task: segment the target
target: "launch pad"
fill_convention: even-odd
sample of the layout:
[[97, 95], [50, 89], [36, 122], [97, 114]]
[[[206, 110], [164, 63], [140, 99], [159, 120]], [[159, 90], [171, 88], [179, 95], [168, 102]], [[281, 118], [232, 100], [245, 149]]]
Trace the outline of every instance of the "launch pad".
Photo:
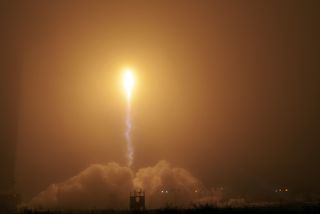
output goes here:
[[139, 211], [145, 210], [145, 192], [141, 190], [136, 191], [130, 192], [130, 210]]

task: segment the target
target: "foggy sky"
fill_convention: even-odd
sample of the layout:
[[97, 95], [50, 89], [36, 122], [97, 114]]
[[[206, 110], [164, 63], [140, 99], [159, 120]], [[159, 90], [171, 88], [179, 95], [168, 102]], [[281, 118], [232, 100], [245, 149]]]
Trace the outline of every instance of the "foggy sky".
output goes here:
[[[1, 151], [1, 189], [11, 188], [10, 180], [15, 180], [16, 189], [26, 201], [51, 184], [65, 180], [93, 163], [117, 162], [124, 165], [126, 161], [124, 132], [125, 100], [120, 83], [121, 69], [129, 65], [134, 69], [137, 81], [132, 100], [133, 123], [134, 165], [136, 169], [154, 164], [162, 158], [187, 169], [207, 186], [230, 186], [238, 190], [253, 191], [257, 188], [273, 188], [277, 186], [287, 186], [291, 191], [310, 192], [320, 192], [319, 155], [319, 49], [319, 3], [315, 1], [209, 1], [26, 1], [1, 3], [1, 87]], [[15, 169], [15, 179], [11, 176]]]

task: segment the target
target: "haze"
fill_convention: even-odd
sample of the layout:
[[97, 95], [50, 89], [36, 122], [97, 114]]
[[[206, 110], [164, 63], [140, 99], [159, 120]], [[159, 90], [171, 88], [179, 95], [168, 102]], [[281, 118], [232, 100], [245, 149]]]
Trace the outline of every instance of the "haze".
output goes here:
[[91, 164], [115, 162], [126, 166], [126, 145], [124, 137], [126, 100], [123, 92], [122, 71], [126, 66], [134, 69], [135, 85], [132, 101], [132, 138], [134, 149], [133, 169], [154, 165], [160, 160], [166, 160], [189, 171], [208, 187], [227, 186], [238, 192], [253, 192], [260, 188], [288, 187], [291, 191], [306, 193], [320, 193], [319, 99], [319, 3], [314, 1], [207, 1], [9, 1], [1, 3], [1, 97], [2, 101], [1, 120], [1, 185], [3, 190], [13, 187], [21, 194], [24, 201], [28, 201], [52, 183], [61, 182], [77, 174]]

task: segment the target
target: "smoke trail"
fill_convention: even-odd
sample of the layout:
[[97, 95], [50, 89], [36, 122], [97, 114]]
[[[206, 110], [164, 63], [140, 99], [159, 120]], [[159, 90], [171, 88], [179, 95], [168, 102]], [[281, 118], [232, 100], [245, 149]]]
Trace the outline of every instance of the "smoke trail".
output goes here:
[[132, 75], [132, 70], [128, 68], [124, 74], [124, 86], [126, 93], [127, 97], [126, 114], [125, 124], [126, 124], [125, 138], [127, 143], [127, 154], [128, 164], [129, 168], [132, 164], [133, 162], [133, 149], [131, 137], [132, 122], [131, 119], [131, 95], [134, 82], [133, 73]]
[[130, 96], [128, 96], [127, 99], [126, 113], [126, 117], [125, 121], [126, 125], [125, 137], [127, 145], [127, 152], [128, 166], [130, 167], [132, 165], [133, 161], [133, 147], [131, 137], [132, 122], [131, 119], [131, 111]]

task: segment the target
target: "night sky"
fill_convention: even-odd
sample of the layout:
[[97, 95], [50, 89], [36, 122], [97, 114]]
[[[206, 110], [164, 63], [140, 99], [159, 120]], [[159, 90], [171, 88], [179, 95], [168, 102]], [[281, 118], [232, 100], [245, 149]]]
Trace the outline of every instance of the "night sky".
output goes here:
[[125, 101], [121, 84], [121, 70], [128, 65], [134, 69], [136, 81], [132, 102], [132, 138], [135, 151], [133, 169], [153, 165], [160, 160], [166, 160], [174, 165], [187, 169], [208, 187], [227, 186], [238, 192], [255, 191], [260, 188], [288, 187], [291, 191], [301, 193], [320, 193], [320, 116], [320, 38], [320, 1], [217, 1], [209, 0], [179, 1], [136, 1], [1, 1], [0, 6], [1, 41], [0, 78], [1, 95], [0, 166], [0, 190], [5, 191], [13, 187], [27, 201], [52, 183], [60, 182], [76, 174], [93, 163], [105, 164], [112, 161], [126, 165], [126, 146], [124, 137]]

